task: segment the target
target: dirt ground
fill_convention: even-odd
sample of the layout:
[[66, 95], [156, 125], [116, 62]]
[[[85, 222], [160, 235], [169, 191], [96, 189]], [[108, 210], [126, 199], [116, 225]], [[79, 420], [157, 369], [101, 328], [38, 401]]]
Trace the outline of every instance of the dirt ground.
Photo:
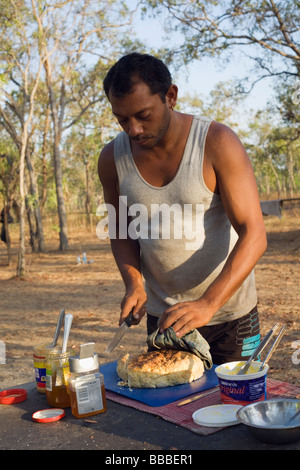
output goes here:
[[[13, 238], [12, 245], [13, 255], [11, 265], [7, 266], [7, 252], [5, 244], [0, 241], [0, 284], [1, 288], [0, 319], [0, 346], [4, 343], [6, 351], [4, 364], [0, 364], [0, 389], [16, 386], [35, 380], [32, 353], [35, 345], [52, 342], [60, 309], [64, 308], [67, 313], [72, 313], [74, 317], [69, 342], [74, 349], [86, 342], [95, 342], [96, 350], [102, 363], [118, 359], [124, 352], [134, 352], [145, 349], [146, 334], [145, 319], [137, 326], [131, 328], [121, 344], [108, 356], [104, 351], [117, 328], [120, 309], [119, 305], [123, 294], [123, 284], [111, 254], [108, 242], [99, 240], [94, 229], [81, 231], [76, 227], [71, 227], [69, 235], [70, 250], [64, 254], [58, 250], [58, 232], [48, 230], [46, 242], [47, 250], [44, 254], [31, 254], [28, 248], [27, 261], [28, 274], [25, 280], [19, 280], [15, 277], [18, 246], [18, 233], [16, 227], [12, 234]], [[300, 274], [300, 214], [293, 213], [283, 213], [283, 218], [268, 217], [264, 219], [268, 235], [268, 249], [256, 267], [256, 276], [262, 336], [277, 322], [286, 326], [286, 332], [277, 350], [271, 359], [269, 376], [296, 384], [300, 383], [300, 347], [299, 321], [300, 307], [299, 296]], [[89, 263], [77, 265], [77, 255], [81, 256], [85, 249]]]

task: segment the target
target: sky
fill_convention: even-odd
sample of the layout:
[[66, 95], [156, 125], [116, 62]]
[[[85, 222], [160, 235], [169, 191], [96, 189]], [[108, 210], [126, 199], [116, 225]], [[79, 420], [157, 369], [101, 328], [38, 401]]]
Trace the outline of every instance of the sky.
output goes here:
[[[206, 58], [201, 61], [196, 61], [189, 66], [187, 70], [181, 69], [173, 81], [179, 86], [179, 99], [181, 94], [186, 94], [188, 91], [190, 94], [199, 93], [205, 97], [214, 87], [219, 81], [226, 81], [247, 76], [253, 65], [247, 58], [237, 51], [231, 62], [225, 65], [218, 60]], [[162, 40], [166, 36], [162, 24], [163, 20], [149, 18], [142, 21], [138, 15], [134, 22], [134, 30], [136, 31], [138, 39], [142, 40], [147, 46], [157, 49], [165, 45]], [[258, 82], [243, 104], [243, 108], [254, 109], [262, 109], [272, 95], [272, 88], [270, 80], [266, 79]], [[128, 5], [135, 5], [135, 0], [128, 0]]]

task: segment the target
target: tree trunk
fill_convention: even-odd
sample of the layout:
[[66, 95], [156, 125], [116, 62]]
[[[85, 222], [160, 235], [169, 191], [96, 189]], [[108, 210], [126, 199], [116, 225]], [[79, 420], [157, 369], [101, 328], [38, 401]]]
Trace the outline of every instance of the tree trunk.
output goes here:
[[60, 250], [65, 251], [69, 249], [68, 241], [67, 218], [64, 200], [62, 178], [61, 160], [60, 151], [60, 145], [62, 130], [62, 126], [64, 111], [64, 101], [65, 95], [64, 84], [62, 84], [60, 98], [60, 115], [59, 117], [55, 100], [55, 95], [52, 84], [51, 67], [48, 55], [44, 65], [46, 73], [47, 84], [53, 125], [53, 152], [54, 170], [56, 186], [57, 203], [60, 231]]
[[56, 185], [57, 205], [58, 212], [60, 231], [60, 250], [65, 251], [69, 249], [68, 241], [67, 220], [67, 214], [66, 214], [64, 198], [63, 191], [62, 172], [61, 167], [61, 161], [59, 145], [57, 138], [54, 130], [54, 141], [53, 150], [54, 168]]
[[6, 242], [8, 261], [8, 265], [10, 265], [11, 259], [11, 245], [9, 229], [9, 222], [8, 217], [10, 206], [9, 207], [9, 202], [5, 201], [4, 200], [3, 217], [3, 226], [5, 237], [5, 244]]
[[26, 159], [27, 167], [29, 175], [30, 183], [30, 194], [33, 199], [30, 203], [31, 207], [33, 206], [33, 210], [35, 218], [36, 226], [36, 230], [34, 234], [37, 238], [38, 244], [38, 252], [45, 252], [45, 245], [43, 227], [42, 219], [40, 210], [38, 192], [34, 168], [33, 168], [29, 146], [27, 146], [26, 153]]
[[268, 165], [269, 164], [275, 177], [277, 186], [278, 198], [280, 198], [283, 196], [281, 195], [282, 189], [279, 176], [277, 171], [276, 170], [274, 165], [273, 164], [271, 159], [269, 157], [268, 161]]
[[32, 252], [37, 253], [38, 251], [37, 237], [33, 213], [30, 195], [28, 191], [28, 187], [30, 186], [29, 181], [28, 183], [29, 177], [28, 172], [25, 172], [24, 178], [25, 178], [24, 186], [25, 198], [25, 214], [28, 222], [29, 230], [29, 241], [31, 248]]
[[50, 126], [50, 116], [51, 112], [50, 107], [47, 107], [43, 136], [42, 153], [42, 182], [43, 180], [42, 187], [42, 195], [40, 205], [41, 216], [42, 215], [44, 206], [46, 202], [47, 196], [47, 165], [46, 161], [47, 147], [47, 138]]
[[92, 219], [91, 200], [90, 178], [90, 174], [89, 170], [90, 166], [90, 162], [88, 158], [85, 164], [86, 174], [86, 199], [85, 203], [86, 215], [86, 220], [87, 226], [90, 230], [92, 227]]
[[19, 250], [17, 268], [17, 276], [21, 278], [25, 276], [26, 269], [25, 248], [25, 201], [24, 178], [25, 158], [25, 154], [27, 138], [23, 134], [22, 139], [22, 144], [20, 158], [19, 175], [20, 207], [19, 234], [19, 239], [20, 243]]
[[294, 196], [294, 190], [296, 186], [295, 184], [294, 171], [293, 173], [294, 167], [294, 162], [293, 153], [291, 148], [289, 144], [287, 147], [287, 161], [288, 179], [289, 195], [292, 199]]

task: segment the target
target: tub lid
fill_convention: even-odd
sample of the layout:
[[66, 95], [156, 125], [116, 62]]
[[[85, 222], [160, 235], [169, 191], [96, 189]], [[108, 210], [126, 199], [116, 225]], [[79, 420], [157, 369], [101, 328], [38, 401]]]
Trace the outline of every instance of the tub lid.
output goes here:
[[237, 411], [242, 407], [241, 405], [225, 404], [221, 404], [219, 405], [215, 405], [203, 408], [195, 411], [192, 416], [195, 423], [199, 425], [210, 427], [221, 427], [234, 425], [239, 423], [239, 422], [236, 416]]
[[48, 409], [45, 409], [34, 412], [32, 416], [33, 421], [44, 423], [53, 422], [59, 420], [65, 416], [65, 412], [64, 409], [56, 408], [52, 408]]
[[0, 392], [0, 403], [3, 404], [14, 404], [19, 403], [27, 399], [27, 391], [24, 389], [16, 388], [14, 389], [10, 389], [4, 390]]

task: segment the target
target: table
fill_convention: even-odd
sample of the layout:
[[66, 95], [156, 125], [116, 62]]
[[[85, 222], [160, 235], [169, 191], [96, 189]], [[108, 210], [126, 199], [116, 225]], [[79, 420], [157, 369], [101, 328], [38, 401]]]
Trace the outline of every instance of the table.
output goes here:
[[[107, 400], [107, 412], [90, 417], [78, 419], [72, 416], [70, 408], [65, 410], [66, 414], [62, 420], [48, 424], [37, 423], [32, 420], [32, 414], [36, 411], [48, 407], [45, 395], [38, 392], [33, 381], [13, 388], [26, 388], [28, 396], [26, 400], [18, 404], [10, 405], [0, 405], [0, 450], [100, 450], [99, 459], [112, 459], [119, 455], [129, 457], [136, 454], [143, 456], [144, 464], [146, 459], [165, 454], [174, 455], [193, 456], [193, 465], [200, 454], [196, 450], [271, 450], [275, 449], [292, 450], [300, 450], [300, 441], [280, 446], [262, 443], [252, 436], [244, 425], [240, 424], [228, 427], [222, 430], [209, 435], [200, 435], [166, 420], [153, 414], [144, 412], [129, 406], [125, 406], [110, 399]], [[137, 451], [144, 451], [140, 455]]]

